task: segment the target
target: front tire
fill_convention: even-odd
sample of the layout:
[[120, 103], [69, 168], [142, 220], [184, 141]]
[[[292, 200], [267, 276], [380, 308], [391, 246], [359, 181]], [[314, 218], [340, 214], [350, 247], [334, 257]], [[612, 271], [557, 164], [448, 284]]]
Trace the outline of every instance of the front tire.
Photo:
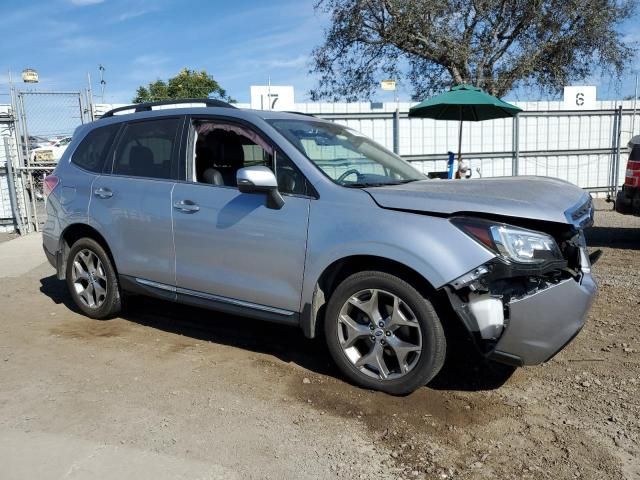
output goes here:
[[121, 309], [121, 297], [118, 278], [110, 258], [101, 245], [91, 238], [81, 238], [75, 242], [71, 248], [67, 259], [66, 272], [66, 280], [69, 291], [78, 308], [86, 315], [95, 319], [105, 319], [117, 315]]
[[364, 271], [349, 276], [334, 291], [327, 305], [324, 325], [327, 344], [332, 357], [340, 369], [351, 381], [363, 387], [382, 391], [396, 395], [407, 394], [429, 382], [440, 370], [444, 363], [446, 351], [446, 341], [442, 325], [430, 301], [422, 296], [414, 287], [394, 275], [377, 271]]

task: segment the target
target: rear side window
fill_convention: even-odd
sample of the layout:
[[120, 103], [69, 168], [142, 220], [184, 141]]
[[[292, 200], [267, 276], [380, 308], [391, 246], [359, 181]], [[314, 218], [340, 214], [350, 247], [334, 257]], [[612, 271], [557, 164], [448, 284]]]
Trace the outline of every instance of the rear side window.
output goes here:
[[107, 154], [121, 125], [117, 124], [108, 126], [94, 129], [84, 138], [73, 154], [71, 160], [73, 163], [86, 170], [97, 173], [102, 173]]
[[172, 178], [172, 162], [175, 156], [176, 144], [178, 140], [178, 131], [182, 120], [178, 118], [165, 119], [145, 121], [128, 124], [119, 141], [116, 153], [113, 173], [119, 175], [168, 179]]

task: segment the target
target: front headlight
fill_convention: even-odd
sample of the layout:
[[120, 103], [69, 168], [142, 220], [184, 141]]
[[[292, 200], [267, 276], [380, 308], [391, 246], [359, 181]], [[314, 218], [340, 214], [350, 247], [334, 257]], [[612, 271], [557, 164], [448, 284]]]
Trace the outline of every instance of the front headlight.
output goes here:
[[540, 264], [551, 260], [562, 260], [563, 258], [555, 239], [551, 236], [544, 233], [504, 224], [484, 220], [461, 217], [451, 219], [452, 223], [474, 239], [506, 259], [514, 262], [528, 264]]
[[506, 225], [490, 227], [493, 239], [498, 249], [503, 256], [521, 263], [542, 263], [548, 260], [562, 259], [562, 255], [554, 238], [549, 235], [542, 233]]

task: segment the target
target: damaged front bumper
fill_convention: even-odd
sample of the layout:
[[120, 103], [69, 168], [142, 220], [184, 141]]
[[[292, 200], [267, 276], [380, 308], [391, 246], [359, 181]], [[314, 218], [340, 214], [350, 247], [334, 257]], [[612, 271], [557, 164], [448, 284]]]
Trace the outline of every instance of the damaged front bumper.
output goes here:
[[526, 297], [514, 300], [506, 305], [508, 313], [508, 324], [489, 355], [491, 359], [520, 366], [525, 365], [534, 365], [548, 361], [567, 345], [579, 332], [585, 324], [587, 314], [593, 302], [597, 289], [596, 283], [590, 274], [584, 274], [580, 281], [570, 278]]
[[[454, 309], [472, 335], [481, 352], [490, 359], [515, 366], [534, 365], [548, 361], [567, 345], [579, 332], [582, 328], [597, 291], [597, 286], [591, 274], [591, 262], [584, 246], [579, 253], [581, 268], [571, 276], [566, 275], [547, 282], [525, 293], [509, 294], [495, 288], [481, 293], [473, 287], [473, 282], [485, 275], [481, 268], [469, 273], [475, 278], [461, 277], [465, 285], [454, 282], [446, 290]], [[504, 290], [509, 290], [509, 279], [504, 277], [500, 280]]]

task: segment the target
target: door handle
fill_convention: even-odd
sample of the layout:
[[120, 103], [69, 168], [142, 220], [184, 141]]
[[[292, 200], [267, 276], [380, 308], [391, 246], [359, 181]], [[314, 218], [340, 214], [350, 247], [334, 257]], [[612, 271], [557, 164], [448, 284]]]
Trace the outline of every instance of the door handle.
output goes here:
[[181, 200], [183, 201], [178, 201], [173, 204], [174, 208], [184, 213], [194, 213], [199, 211], [200, 207], [192, 201], [188, 200]]
[[94, 195], [97, 197], [104, 199], [110, 198], [113, 196], [113, 192], [109, 189], [107, 188], [101, 187], [94, 190]]

